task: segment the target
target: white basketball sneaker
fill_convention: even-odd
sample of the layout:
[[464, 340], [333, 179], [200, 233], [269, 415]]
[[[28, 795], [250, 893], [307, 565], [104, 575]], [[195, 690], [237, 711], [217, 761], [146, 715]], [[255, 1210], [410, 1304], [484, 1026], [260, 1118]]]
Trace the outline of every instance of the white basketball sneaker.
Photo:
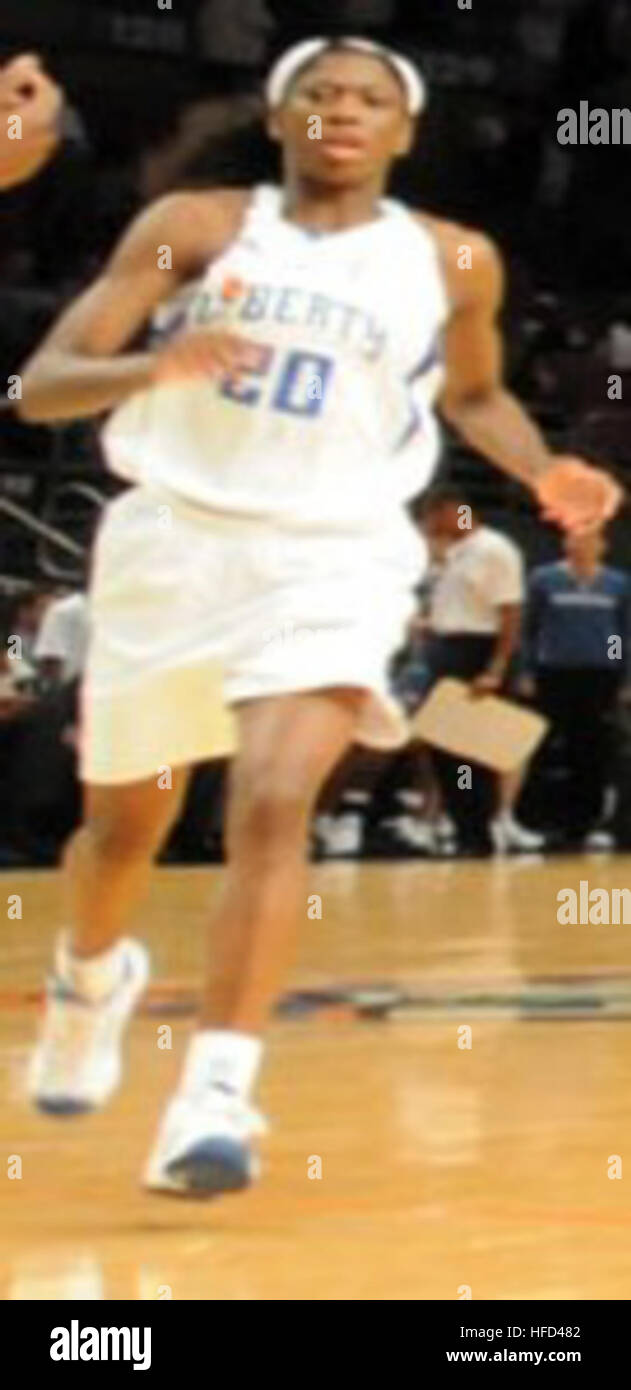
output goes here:
[[362, 839], [362, 818], [359, 813], [347, 811], [337, 815], [321, 815], [316, 818], [314, 824], [314, 832], [324, 858], [355, 858], [360, 854]]
[[226, 1087], [214, 1085], [194, 1094], [176, 1094], [169, 1103], [143, 1176], [143, 1184], [148, 1190], [200, 1198], [206, 1198], [243, 1189], [259, 1176], [260, 1162], [251, 1140], [267, 1131], [267, 1125], [262, 1116]]
[[537, 853], [545, 847], [545, 837], [528, 829], [508, 813], [497, 817], [490, 825], [490, 831], [495, 851], [500, 854], [516, 851], [527, 853]]
[[128, 939], [119, 942], [120, 980], [106, 997], [94, 1002], [78, 995], [74, 990], [65, 967], [66, 948], [63, 939], [58, 943], [54, 975], [48, 980], [44, 1017], [39, 1040], [31, 1060], [27, 1084], [29, 1098], [41, 1110], [51, 1115], [68, 1116], [96, 1109], [104, 1105], [119, 1085], [122, 1067], [121, 1047], [123, 1032], [136, 1003], [146, 986], [149, 974], [149, 955], [141, 943]]

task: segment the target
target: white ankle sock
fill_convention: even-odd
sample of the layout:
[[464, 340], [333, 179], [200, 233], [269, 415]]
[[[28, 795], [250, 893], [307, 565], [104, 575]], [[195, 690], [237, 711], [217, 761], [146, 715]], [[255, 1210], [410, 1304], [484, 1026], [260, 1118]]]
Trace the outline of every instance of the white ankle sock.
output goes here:
[[72, 951], [68, 937], [64, 936], [60, 942], [57, 957], [57, 969], [62, 978], [68, 982], [76, 993], [91, 1002], [96, 1002], [110, 994], [120, 980], [122, 968], [122, 943], [118, 941], [104, 952], [88, 957], [77, 957]]
[[189, 1043], [179, 1089], [190, 1094], [214, 1085], [225, 1087], [239, 1095], [243, 1099], [248, 1099], [257, 1076], [262, 1054], [262, 1042], [258, 1037], [234, 1031], [205, 1029], [195, 1032]]

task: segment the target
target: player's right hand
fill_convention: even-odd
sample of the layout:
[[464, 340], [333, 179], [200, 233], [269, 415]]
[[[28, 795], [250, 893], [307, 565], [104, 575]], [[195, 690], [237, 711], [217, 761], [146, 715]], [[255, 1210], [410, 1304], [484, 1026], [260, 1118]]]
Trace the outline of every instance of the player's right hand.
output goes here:
[[217, 378], [228, 377], [237, 378], [243, 373], [256, 370], [261, 360], [263, 350], [261, 345], [217, 326], [213, 329], [187, 331], [171, 340], [156, 352], [152, 376], [155, 383], [183, 381], [202, 376]]

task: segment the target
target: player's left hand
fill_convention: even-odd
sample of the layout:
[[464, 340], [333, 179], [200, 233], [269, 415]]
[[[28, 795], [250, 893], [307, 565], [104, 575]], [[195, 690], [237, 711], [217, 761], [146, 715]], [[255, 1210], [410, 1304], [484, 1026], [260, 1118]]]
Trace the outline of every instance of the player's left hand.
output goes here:
[[613, 517], [621, 504], [624, 496], [623, 490], [613, 477], [603, 470], [588, 464], [576, 457], [559, 455], [549, 470], [538, 482], [535, 489], [545, 520], [555, 523], [563, 529], [574, 534], [582, 534], [597, 529]]

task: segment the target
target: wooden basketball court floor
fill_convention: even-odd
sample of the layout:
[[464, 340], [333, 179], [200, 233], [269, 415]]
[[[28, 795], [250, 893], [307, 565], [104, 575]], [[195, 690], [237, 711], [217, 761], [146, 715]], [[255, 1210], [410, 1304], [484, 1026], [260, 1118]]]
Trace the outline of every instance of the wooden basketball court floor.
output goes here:
[[[140, 1014], [131, 1027], [127, 1084], [106, 1113], [62, 1122], [31, 1113], [22, 1096], [24, 1067], [38, 1012], [34, 1000], [62, 914], [59, 874], [4, 872], [4, 895], [21, 894], [23, 918], [4, 920], [0, 970], [0, 1298], [4, 1299], [393, 1300], [519, 1299], [627, 1299], [631, 1293], [631, 926], [558, 926], [556, 894], [561, 887], [623, 887], [629, 880], [629, 858], [594, 857], [486, 862], [312, 865], [310, 891], [321, 895], [322, 919], [305, 919], [293, 984], [309, 987], [344, 981], [398, 982], [436, 997], [439, 1006], [381, 1021], [362, 1021], [325, 1012], [274, 1022], [260, 1100], [273, 1125], [265, 1146], [265, 1180], [246, 1194], [208, 1203], [169, 1200], [140, 1191], [138, 1177], [161, 1105], [174, 1080], [191, 1019], [167, 1007]], [[150, 898], [136, 925], [154, 944], [155, 976], [170, 985], [193, 985], [203, 952], [201, 926], [222, 869], [157, 869]], [[563, 1016], [563, 1006], [577, 990], [592, 999], [583, 1016]], [[538, 1012], [515, 998], [541, 1000], [542, 994], [562, 1005]], [[173, 1048], [158, 1048], [158, 1029], [165, 1023], [173, 1028]], [[618, 995], [629, 1017], [607, 1017], [607, 1001]], [[472, 1028], [470, 1049], [458, 1045], [463, 1024]], [[609, 1177], [616, 1154], [622, 1162], [622, 1179]]]

